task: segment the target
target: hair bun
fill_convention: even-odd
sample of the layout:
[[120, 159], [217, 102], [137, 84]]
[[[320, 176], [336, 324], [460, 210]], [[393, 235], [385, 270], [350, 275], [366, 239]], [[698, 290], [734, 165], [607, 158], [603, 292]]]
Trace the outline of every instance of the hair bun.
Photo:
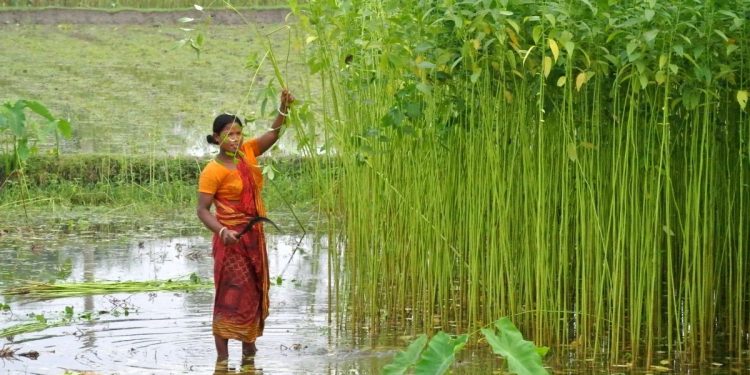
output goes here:
[[207, 135], [206, 138], [208, 143], [211, 144], [218, 144], [214, 138], [214, 136], [212, 135]]

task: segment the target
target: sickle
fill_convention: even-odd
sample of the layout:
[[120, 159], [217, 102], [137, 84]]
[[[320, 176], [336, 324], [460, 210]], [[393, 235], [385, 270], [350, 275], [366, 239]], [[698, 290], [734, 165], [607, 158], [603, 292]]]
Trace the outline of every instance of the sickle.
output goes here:
[[257, 217], [252, 217], [243, 229], [239, 232], [238, 237], [238, 238], [242, 236], [244, 234], [252, 229], [254, 225], [260, 222], [265, 222], [270, 224], [273, 225], [276, 230], [281, 231], [277, 225], [271, 220], [265, 217], [261, 216], [255, 216]]

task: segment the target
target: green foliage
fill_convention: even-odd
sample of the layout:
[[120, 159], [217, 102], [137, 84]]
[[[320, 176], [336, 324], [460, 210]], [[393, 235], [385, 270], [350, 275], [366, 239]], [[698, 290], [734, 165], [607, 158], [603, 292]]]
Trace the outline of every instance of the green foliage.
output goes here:
[[[341, 173], [319, 188], [335, 217], [330, 231], [343, 230], [345, 252], [334, 254], [331, 263], [343, 271], [336, 279], [347, 296], [347, 318], [366, 325], [381, 316], [402, 316], [405, 309], [423, 310], [402, 322], [424, 328], [434, 325], [430, 311], [468, 331], [498, 316], [519, 315], [518, 327], [533, 328], [534, 339], [565, 349], [575, 339], [576, 351], [587, 358], [649, 364], [657, 347], [665, 343], [671, 353], [683, 353], [696, 362], [709, 360], [712, 342], [720, 336], [739, 354], [746, 345], [748, 314], [750, 211], [750, 118], [747, 111], [750, 51], [750, 2], [745, 0], [715, 1], [532, 1], [526, 0], [448, 1], [412, 0], [360, 1], [346, 2], [314, 1], [292, 6], [308, 33], [305, 50], [310, 71], [319, 73], [327, 94], [325, 132], [341, 163]], [[573, 323], [578, 337], [569, 338]], [[381, 298], [384, 286], [391, 297]]]
[[28, 333], [43, 331], [49, 328], [72, 325], [81, 322], [91, 321], [97, 313], [86, 311], [77, 315], [74, 314], [74, 310], [72, 306], [67, 306], [60, 313], [58, 318], [53, 319], [49, 319], [42, 314], [29, 314], [33, 321], [17, 324], [0, 329], [0, 337], [6, 338]]
[[[566, 2], [541, 2], [524, 0], [453, 2], [411, 0], [407, 3], [391, 0], [382, 2], [358, 2], [358, 6], [342, 6], [327, 12], [326, 2], [311, 2], [309, 9], [298, 13], [304, 18], [310, 14], [318, 20], [302, 20], [311, 23], [321, 36], [313, 40], [313, 58], [307, 63], [313, 72], [328, 66], [343, 73], [342, 79], [354, 86], [363, 85], [374, 79], [393, 78], [398, 82], [392, 108], [382, 119], [381, 126], [391, 126], [414, 116], [408, 107], [418, 105], [420, 98], [405, 100], [404, 96], [412, 96], [414, 92], [429, 97], [434, 86], [453, 87], [441, 100], [451, 125], [457, 123], [465, 110], [460, 89], [466, 83], [476, 84], [479, 76], [488, 81], [495, 89], [507, 92], [506, 98], [511, 98], [513, 82], [523, 79], [557, 82], [546, 89], [557, 99], [565, 95], [565, 84], [569, 82], [578, 91], [595, 79], [631, 82], [635, 90], [653, 90], [668, 85], [678, 94], [672, 100], [672, 105], [690, 109], [697, 108], [700, 90], [707, 84], [737, 94], [740, 106], [747, 89], [742, 83], [741, 66], [748, 51], [743, 46], [747, 21], [742, 12], [748, 5], [742, 0], [723, 2], [718, 9], [708, 9], [700, 2], [667, 1], [651, 2], [598, 2], [585, 7]], [[345, 47], [332, 51], [326, 44], [332, 40]], [[368, 33], [350, 32], [362, 29]], [[388, 22], [376, 21], [380, 16]], [[711, 17], [700, 16], [709, 12]]]
[[420, 359], [420, 355], [425, 346], [428, 341], [428, 337], [426, 335], [422, 334], [409, 344], [406, 350], [397, 353], [391, 363], [390, 363], [383, 368], [383, 374], [388, 375], [398, 375], [403, 374]]
[[521, 333], [508, 317], [503, 317], [494, 323], [495, 328], [484, 328], [481, 330], [494, 352], [507, 360], [509, 371], [521, 375], [549, 374], [542, 365], [541, 357], [532, 341], [525, 341]]
[[202, 16], [198, 19], [187, 17], [178, 18], [178, 22], [188, 25], [198, 25], [194, 27], [184, 27], [180, 29], [186, 34], [186, 37], [176, 42], [175, 48], [179, 48], [185, 45], [189, 45], [196, 53], [197, 57], [199, 57], [203, 48], [205, 40], [205, 31], [210, 25], [211, 21], [211, 17], [204, 12], [202, 7], [196, 4], [194, 7], [199, 13]]
[[455, 360], [455, 354], [463, 348], [468, 339], [468, 335], [465, 334], [454, 338], [445, 333], [440, 331], [431, 338], [415, 367], [415, 374], [426, 375], [437, 375], [446, 373]]
[[[67, 138], [71, 138], [72, 132], [70, 123], [64, 119], [55, 118], [45, 106], [38, 102], [29, 100], [18, 100], [14, 103], [6, 102], [0, 106], [0, 150], [0, 156], [4, 161], [4, 169], [11, 172], [22, 167], [24, 162], [33, 154], [37, 152], [36, 141], [45, 136], [51, 135], [55, 137], [61, 136]], [[26, 108], [40, 116], [44, 121], [40, 124], [28, 120], [25, 112]]]
[[[383, 368], [383, 373], [396, 375], [405, 373], [416, 363], [414, 374], [442, 374], [448, 371], [455, 360], [456, 353], [462, 350], [470, 335], [466, 334], [454, 338], [444, 332], [440, 331], [427, 342], [427, 335], [421, 335], [409, 344], [406, 350], [399, 352], [390, 363]], [[482, 328], [482, 332], [495, 353], [506, 359], [510, 371], [520, 375], [530, 375], [549, 374], [542, 365], [540, 352], [546, 353], [546, 348], [538, 348], [530, 341], [525, 340], [520, 332], [506, 316], [494, 322], [494, 328]]]

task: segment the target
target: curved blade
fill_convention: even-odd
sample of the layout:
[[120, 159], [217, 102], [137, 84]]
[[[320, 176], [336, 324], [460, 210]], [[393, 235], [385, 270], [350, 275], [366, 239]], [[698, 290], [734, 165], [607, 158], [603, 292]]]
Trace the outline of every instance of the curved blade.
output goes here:
[[251, 218], [244, 228], [243, 229], [239, 234], [238, 236], [241, 236], [252, 229], [254, 225], [260, 222], [265, 222], [271, 224], [276, 230], [281, 231], [277, 225], [271, 220], [265, 217], [261, 216], [258, 216]]

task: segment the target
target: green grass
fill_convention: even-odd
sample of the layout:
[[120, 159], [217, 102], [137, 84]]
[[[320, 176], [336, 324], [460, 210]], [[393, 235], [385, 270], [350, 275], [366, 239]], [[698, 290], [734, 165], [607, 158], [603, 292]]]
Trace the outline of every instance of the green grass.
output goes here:
[[[206, 158], [175, 157], [169, 158], [133, 157], [83, 154], [61, 157], [38, 157], [30, 159], [23, 176], [16, 175], [5, 182], [0, 191], [0, 228], [18, 226], [18, 216], [27, 217], [28, 226], [43, 225], [44, 219], [49, 220], [74, 208], [98, 210], [94, 216], [106, 221], [107, 212], [123, 213], [123, 207], [135, 217], [142, 215], [160, 217], [177, 214], [180, 219], [197, 222], [194, 212], [198, 176], [202, 167], [206, 162]], [[307, 161], [297, 158], [260, 159], [263, 165], [272, 165], [275, 172], [272, 180], [267, 176], [263, 194], [267, 208], [273, 212], [287, 212], [293, 209], [297, 214], [313, 210], [313, 183], [309, 174], [304, 173]]]
[[[256, 80], [252, 81], [254, 71], [245, 67], [249, 57], [258, 62], [266, 51], [250, 26], [203, 26], [189, 24], [170, 26], [134, 25], [107, 26], [62, 24], [54, 26], [40, 25], [0, 26], [3, 36], [0, 40], [0, 64], [5, 72], [0, 79], [0, 102], [31, 99], [44, 103], [56, 116], [70, 119], [74, 130], [74, 138], [62, 144], [63, 153], [103, 153], [152, 155], [157, 156], [195, 154], [202, 152], [214, 117], [221, 112], [239, 113], [242, 118], [258, 119], [245, 127], [250, 136], [264, 131], [270, 124], [276, 105], [273, 99], [264, 105], [263, 98], [269, 95], [275, 98], [279, 85], [272, 84], [267, 88], [273, 76], [273, 68], [268, 64], [262, 65]], [[299, 53], [295, 52], [297, 36], [283, 30], [270, 35], [272, 47], [290, 86], [301, 100], [311, 100], [302, 95], [302, 88], [308, 85]], [[199, 57], [190, 47], [174, 48], [179, 40], [196, 36], [199, 31], [204, 34], [206, 40]], [[293, 152], [295, 148], [292, 137], [286, 136], [279, 142], [285, 153]], [[258, 24], [260, 33], [278, 29], [279, 24]], [[196, 27], [196, 31], [186, 32], [178, 27]]]

